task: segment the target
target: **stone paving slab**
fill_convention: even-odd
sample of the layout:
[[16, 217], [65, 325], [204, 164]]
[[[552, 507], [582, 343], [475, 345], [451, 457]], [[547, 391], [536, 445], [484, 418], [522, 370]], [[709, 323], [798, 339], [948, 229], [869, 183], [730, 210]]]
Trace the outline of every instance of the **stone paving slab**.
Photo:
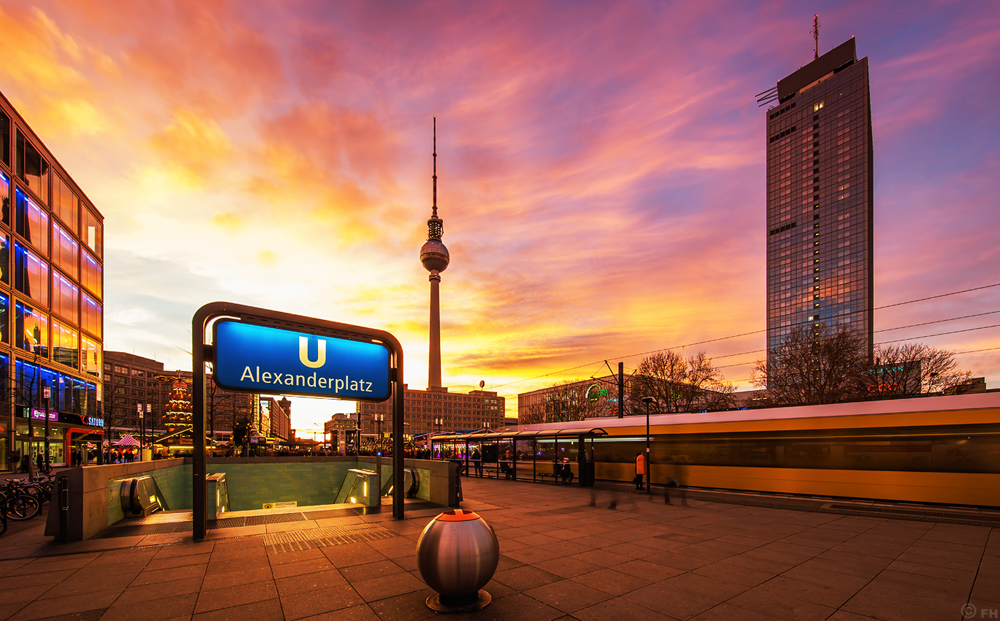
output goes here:
[[[816, 513], [797, 500], [784, 509], [770, 506], [775, 500], [750, 504], [706, 501], [704, 495], [688, 494], [687, 505], [665, 504], [661, 496], [497, 480], [464, 479], [464, 508], [476, 511], [496, 529], [501, 555], [497, 571], [487, 588], [494, 600], [486, 609], [456, 619], [637, 619], [696, 620], [733, 619], [935, 619], [996, 618], [1000, 613], [1000, 528], [879, 516]], [[194, 543], [188, 531], [106, 538], [60, 545], [41, 535], [42, 525], [19, 524], [0, 539], [0, 619], [125, 619], [132, 621], [168, 619], [364, 619], [415, 620], [439, 618], [423, 603], [432, 592], [421, 580], [413, 553], [422, 528], [440, 511], [423, 506], [407, 512], [407, 520], [393, 521], [390, 513], [306, 518], [300, 520], [211, 530], [205, 541]]]

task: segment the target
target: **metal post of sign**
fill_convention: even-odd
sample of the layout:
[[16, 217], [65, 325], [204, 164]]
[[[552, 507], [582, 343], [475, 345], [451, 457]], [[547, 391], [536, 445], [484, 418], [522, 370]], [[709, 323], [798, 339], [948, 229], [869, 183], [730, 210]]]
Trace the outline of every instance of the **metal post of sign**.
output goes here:
[[385, 333], [392, 341], [392, 347], [395, 354], [394, 366], [390, 371], [390, 377], [394, 380], [393, 385], [393, 478], [394, 482], [393, 491], [393, 517], [397, 520], [404, 520], [404, 454], [404, 393], [403, 370], [403, 349], [396, 339], [387, 333]]
[[[223, 333], [242, 334], [267, 332], [283, 339], [291, 333], [298, 338], [296, 366], [300, 363], [311, 369], [322, 368], [325, 353], [309, 354], [308, 341], [310, 335], [331, 339], [334, 348], [345, 342], [356, 348], [369, 348], [373, 345], [380, 345], [378, 360], [380, 365], [384, 354], [388, 367], [378, 380], [386, 389], [369, 397], [347, 394], [338, 398], [377, 401], [384, 401], [387, 394], [393, 399], [393, 479], [402, 483], [404, 476], [403, 446], [404, 416], [403, 352], [399, 341], [388, 332], [265, 309], [224, 302], [214, 302], [205, 305], [196, 312], [192, 320], [193, 386], [193, 434], [194, 444], [193, 469], [193, 536], [196, 541], [204, 540], [207, 532], [207, 460], [205, 442], [206, 362], [213, 362], [215, 381], [226, 388], [246, 392], [336, 397], [339, 393], [298, 390], [299, 383], [291, 390], [276, 388], [261, 389], [259, 383], [269, 381], [253, 379], [257, 387], [252, 387], [239, 376], [231, 382], [225, 379], [226, 372], [232, 370], [233, 357], [242, 365], [245, 358], [252, 358], [257, 351], [272, 351], [254, 346], [253, 353], [247, 353], [240, 344], [250, 344], [251, 340], [232, 337], [223, 338]], [[404, 486], [396, 483], [393, 487], [393, 518], [404, 518]], [[249, 366], [237, 374], [272, 376], [271, 370], [262, 370], [255, 364], [253, 370]], [[209, 324], [217, 320], [214, 327], [217, 337], [211, 344], [206, 343]], [[334, 377], [322, 379], [333, 387]], [[314, 373], [309, 381], [317, 381]], [[362, 362], [373, 359], [368, 355]]]
[[376, 483], [378, 491], [377, 493], [379, 498], [379, 507], [382, 502], [381, 496], [382, 484], [382, 432], [381, 427], [384, 420], [384, 414], [375, 414], [374, 418], [377, 424], [377, 435], [375, 448], [376, 466]]
[[205, 332], [209, 320], [225, 307], [216, 309], [219, 303], [206, 304], [196, 312], [192, 324], [192, 354], [193, 358], [192, 375], [192, 400], [193, 480], [192, 484], [193, 496], [192, 504], [193, 516], [193, 540], [203, 541], [207, 533], [207, 459], [205, 453], [205, 376], [206, 370], [205, 365], [206, 357], [212, 357], [211, 345], [205, 343]]

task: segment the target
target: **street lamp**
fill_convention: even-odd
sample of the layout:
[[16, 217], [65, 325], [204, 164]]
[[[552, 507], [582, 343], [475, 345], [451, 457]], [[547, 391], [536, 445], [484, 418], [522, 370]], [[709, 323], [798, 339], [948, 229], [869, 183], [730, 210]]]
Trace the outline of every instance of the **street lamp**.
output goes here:
[[647, 476], [646, 477], [646, 488], [647, 494], [651, 493], [650, 440], [649, 408], [651, 403], [656, 402], [653, 397], [648, 396], [642, 398], [642, 402], [646, 404], [646, 446], [645, 467]]
[[[143, 461], [145, 428], [145, 416], [142, 408], [142, 404], [138, 404], [137, 408], [139, 411], [140, 433], [140, 451], [139, 453], [140, 461]], [[145, 414], [151, 414], [151, 404], [147, 403], [145, 406]]]
[[44, 464], [47, 472], [50, 470], [50, 432], [49, 409], [49, 401], [51, 397], [51, 388], [48, 384], [48, 380], [43, 380], [43, 393], [45, 417], [45, 436], [44, 443], [45, 457]]
[[[381, 477], [382, 467], [381, 469], [382, 447], [382, 437], [381, 426], [384, 421], [385, 415], [383, 414], [374, 414], [373, 417], [377, 424], [377, 438], [375, 450], [376, 452], [376, 477], [377, 493], [381, 498], [382, 481]], [[381, 504], [381, 499], [380, 497], [379, 504]]]
[[383, 414], [374, 414], [373, 417], [377, 424], [377, 438], [376, 449], [377, 455], [381, 454], [382, 441], [382, 437], [381, 426], [384, 421], [385, 415]]
[[[436, 417], [433, 419], [433, 423], [438, 429], [438, 436], [443, 434], [443, 417]], [[430, 443], [431, 454], [431, 458], [435, 457], [434, 456], [434, 446], [432, 439]]]

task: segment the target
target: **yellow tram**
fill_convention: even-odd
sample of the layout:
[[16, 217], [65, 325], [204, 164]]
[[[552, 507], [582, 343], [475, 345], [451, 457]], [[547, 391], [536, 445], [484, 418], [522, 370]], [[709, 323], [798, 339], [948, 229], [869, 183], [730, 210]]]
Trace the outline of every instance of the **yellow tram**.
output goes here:
[[[654, 414], [649, 417], [651, 483], [661, 485], [673, 477], [685, 486], [821, 496], [1000, 507], [1000, 392], [861, 402], [832, 405], [682, 414]], [[646, 415], [522, 426], [515, 432], [485, 434], [480, 443], [485, 449], [491, 441], [498, 445], [494, 453], [505, 454], [505, 445], [521, 458], [521, 473], [545, 471], [547, 462], [569, 457], [577, 468], [580, 447], [587, 447], [586, 459], [592, 459], [597, 480], [631, 481], [634, 475], [634, 457], [646, 448]], [[560, 447], [547, 438], [555, 433], [563, 434]]]

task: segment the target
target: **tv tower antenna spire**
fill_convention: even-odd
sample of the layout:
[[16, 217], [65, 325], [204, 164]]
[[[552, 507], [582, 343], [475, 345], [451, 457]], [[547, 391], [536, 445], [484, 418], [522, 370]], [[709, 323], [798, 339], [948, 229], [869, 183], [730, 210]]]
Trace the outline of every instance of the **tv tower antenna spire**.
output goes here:
[[819, 27], [818, 14], [814, 14], [814, 23], [812, 33], [814, 37], [814, 60], [818, 59], [818, 47]]
[[436, 150], [436, 117], [433, 117], [433, 153], [432, 151], [433, 159], [433, 196], [432, 217], [437, 218], [437, 186], [436, 163], [436, 159], [437, 155]]

